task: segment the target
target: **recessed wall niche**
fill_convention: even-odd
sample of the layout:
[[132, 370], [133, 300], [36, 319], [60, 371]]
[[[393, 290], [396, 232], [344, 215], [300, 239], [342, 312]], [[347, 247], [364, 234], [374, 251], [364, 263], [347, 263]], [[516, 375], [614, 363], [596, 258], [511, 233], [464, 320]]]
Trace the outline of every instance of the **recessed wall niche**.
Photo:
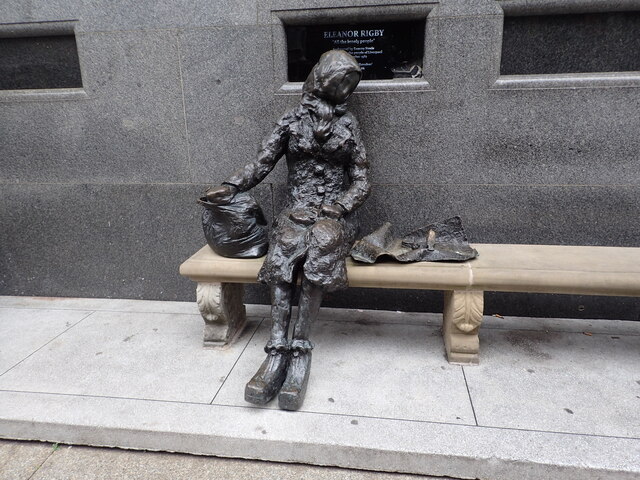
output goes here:
[[610, 12], [604, 13], [516, 16], [505, 16], [504, 21], [502, 51], [500, 75], [510, 75], [640, 71], [640, 12]]
[[285, 25], [288, 61], [288, 81], [302, 83], [323, 52], [333, 49], [342, 49], [352, 54], [359, 62], [363, 70], [363, 80], [376, 80], [398, 78], [421, 78], [424, 49], [425, 19], [402, 21], [376, 21], [356, 23], [313, 25]]
[[0, 31], [0, 90], [47, 89], [74, 88], [82, 88], [82, 81], [76, 41], [72, 28], [68, 26], [36, 24], [34, 28], [30, 29], [28, 23], [8, 32]]

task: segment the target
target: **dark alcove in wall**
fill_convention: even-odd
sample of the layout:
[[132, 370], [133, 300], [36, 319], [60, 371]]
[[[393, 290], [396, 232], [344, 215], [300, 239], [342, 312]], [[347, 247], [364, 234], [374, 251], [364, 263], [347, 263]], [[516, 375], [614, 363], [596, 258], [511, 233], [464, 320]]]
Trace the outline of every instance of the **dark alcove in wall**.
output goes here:
[[75, 36], [71, 35], [50, 35], [43, 36], [0, 38], [0, 90], [35, 89], [75, 88], [82, 88], [82, 82]]
[[605, 13], [524, 16], [507, 16], [504, 20], [503, 40], [500, 73], [504, 75], [531, 74], [544, 74], [640, 71], [640, 12], [611, 12]]

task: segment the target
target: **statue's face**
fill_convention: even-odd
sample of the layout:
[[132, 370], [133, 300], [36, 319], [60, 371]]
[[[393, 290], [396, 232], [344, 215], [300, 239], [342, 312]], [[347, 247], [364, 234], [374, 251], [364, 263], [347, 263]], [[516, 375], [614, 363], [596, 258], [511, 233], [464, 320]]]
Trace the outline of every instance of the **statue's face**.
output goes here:
[[344, 76], [344, 77], [337, 87], [335, 91], [335, 103], [338, 104], [345, 102], [353, 92], [357, 86], [360, 80], [360, 73], [353, 71]]
[[324, 53], [309, 75], [303, 87], [304, 91], [312, 93], [336, 105], [344, 103], [353, 92], [359, 83], [361, 76], [361, 70], [356, 59], [343, 50], [332, 50]]
[[321, 80], [322, 86], [317, 90], [318, 95], [334, 104], [339, 104], [344, 103], [353, 92], [357, 86], [360, 80], [360, 73], [355, 71], [344, 74], [340, 73], [327, 78], [327, 76]]

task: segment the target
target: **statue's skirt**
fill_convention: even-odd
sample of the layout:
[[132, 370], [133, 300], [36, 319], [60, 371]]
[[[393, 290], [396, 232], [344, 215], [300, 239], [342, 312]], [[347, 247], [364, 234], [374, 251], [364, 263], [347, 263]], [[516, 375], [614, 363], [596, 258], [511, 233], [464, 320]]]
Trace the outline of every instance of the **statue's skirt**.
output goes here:
[[277, 219], [270, 237], [270, 244], [266, 259], [258, 275], [258, 280], [265, 284], [294, 283], [296, 272], [301, 271], [303, 276], [312, 283], [322, 287], [327, 292], [347, 287], [347, 277], [345, 260], [355, 238], [356, 230], [354, 222], [343, 219], [318, 218], [300, 222], [291, 218], [292, 210], [284, 210]]

